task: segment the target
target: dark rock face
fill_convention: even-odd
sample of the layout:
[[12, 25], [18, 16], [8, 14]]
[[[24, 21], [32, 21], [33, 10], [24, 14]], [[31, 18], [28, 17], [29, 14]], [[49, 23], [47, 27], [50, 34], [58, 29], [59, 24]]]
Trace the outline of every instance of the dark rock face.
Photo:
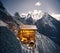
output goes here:
[[15, 35], [11, 32], [8, 28], [0, 26], [0, 53], [22, 53], [21, 48], [21, 46]]
[[5, 9], [3, 6], [3, 5], [0, 0], [0, 9]]
[[29, 25], [33, 24], [33, 20], [32, 17], [30, 17], [26, 19], [26, 24], [31, 24]]
[[17, 11], [14, 15], [14, 16], [16, 20], [18, 24], [19, 22], [19, 26], [21, 23], [25, 23], [23, 24], [27, 23], [25, 21], [25, 17], [22, 18]]
[[53, 40], [53, 41], [59, 45], [60, 45], [60, 22], [53, 18], [53, 17], [46, 13], [41, 19], [37, 20], [37, 22], [35, 23], [38, 29], [37, 29], [39, 33], [41, 33]]
[[13, 21], [12, 17], [7, 15], [5, 12], [1, 11], [0, 12], [0, 20], [2, 20], [7, 23], [8, 23]]
[[29, 25], [33, 24], [33, 20], [31, 16], [30, 16], [26, 18], [27, 17], [21, 17], [17, 11], [15, 14], [15, 19], [20, 22], [24, 24], [29, 24]]

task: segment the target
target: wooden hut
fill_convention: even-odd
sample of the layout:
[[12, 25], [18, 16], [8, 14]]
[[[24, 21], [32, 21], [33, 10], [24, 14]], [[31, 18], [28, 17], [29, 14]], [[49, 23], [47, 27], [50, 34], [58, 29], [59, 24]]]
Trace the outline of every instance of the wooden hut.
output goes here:
[[18, 33], [18, 36], [21, 41], [23, 44], [27, 44], [29, 46], [33, 46], [35, 43], [35, 34], [37, 29], [35, 25], [20, 25], [20, 29]]

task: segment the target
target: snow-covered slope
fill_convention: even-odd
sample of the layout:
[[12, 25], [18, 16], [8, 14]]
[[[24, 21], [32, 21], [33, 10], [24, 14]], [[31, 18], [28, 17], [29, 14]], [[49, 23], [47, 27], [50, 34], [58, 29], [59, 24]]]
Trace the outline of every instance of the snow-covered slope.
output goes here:
[[52, 13], [51, 16], [60, 21], [60, 14], [58, 14]]
[[1, 20], [0, 21], [0, 26], [6, 26], [7, 28], [7, 24]]
[[59, 46], [52, 40], [48, 37], [44, 35], [37, 32], [36, 34], [36, 38], [37, 46], [39, 53], [60, 53], [60, 46]]

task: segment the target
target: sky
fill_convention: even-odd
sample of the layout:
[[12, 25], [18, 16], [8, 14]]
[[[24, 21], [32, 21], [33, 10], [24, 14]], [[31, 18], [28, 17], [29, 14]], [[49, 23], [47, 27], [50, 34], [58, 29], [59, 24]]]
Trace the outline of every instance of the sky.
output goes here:
[[14, 15], [15, 12], [19, 12], [20, 14], [23, 13], [28, 13], [26, 12], [37, 10], [35, 9], [42, 10], [44, 12], [46, 12], [50, 14], [53, 13], [60, 14], [60, 0], [1, 0], [3, 4], [7, 10], [11, 15]]

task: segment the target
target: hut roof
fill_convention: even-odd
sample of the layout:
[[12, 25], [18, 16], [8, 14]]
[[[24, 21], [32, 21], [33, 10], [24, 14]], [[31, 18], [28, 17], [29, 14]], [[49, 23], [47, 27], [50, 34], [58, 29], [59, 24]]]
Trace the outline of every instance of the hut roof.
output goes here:
[[35, 29], [36, 30], [37, 29], [36, 25], [20, 25], [20, 29]]

